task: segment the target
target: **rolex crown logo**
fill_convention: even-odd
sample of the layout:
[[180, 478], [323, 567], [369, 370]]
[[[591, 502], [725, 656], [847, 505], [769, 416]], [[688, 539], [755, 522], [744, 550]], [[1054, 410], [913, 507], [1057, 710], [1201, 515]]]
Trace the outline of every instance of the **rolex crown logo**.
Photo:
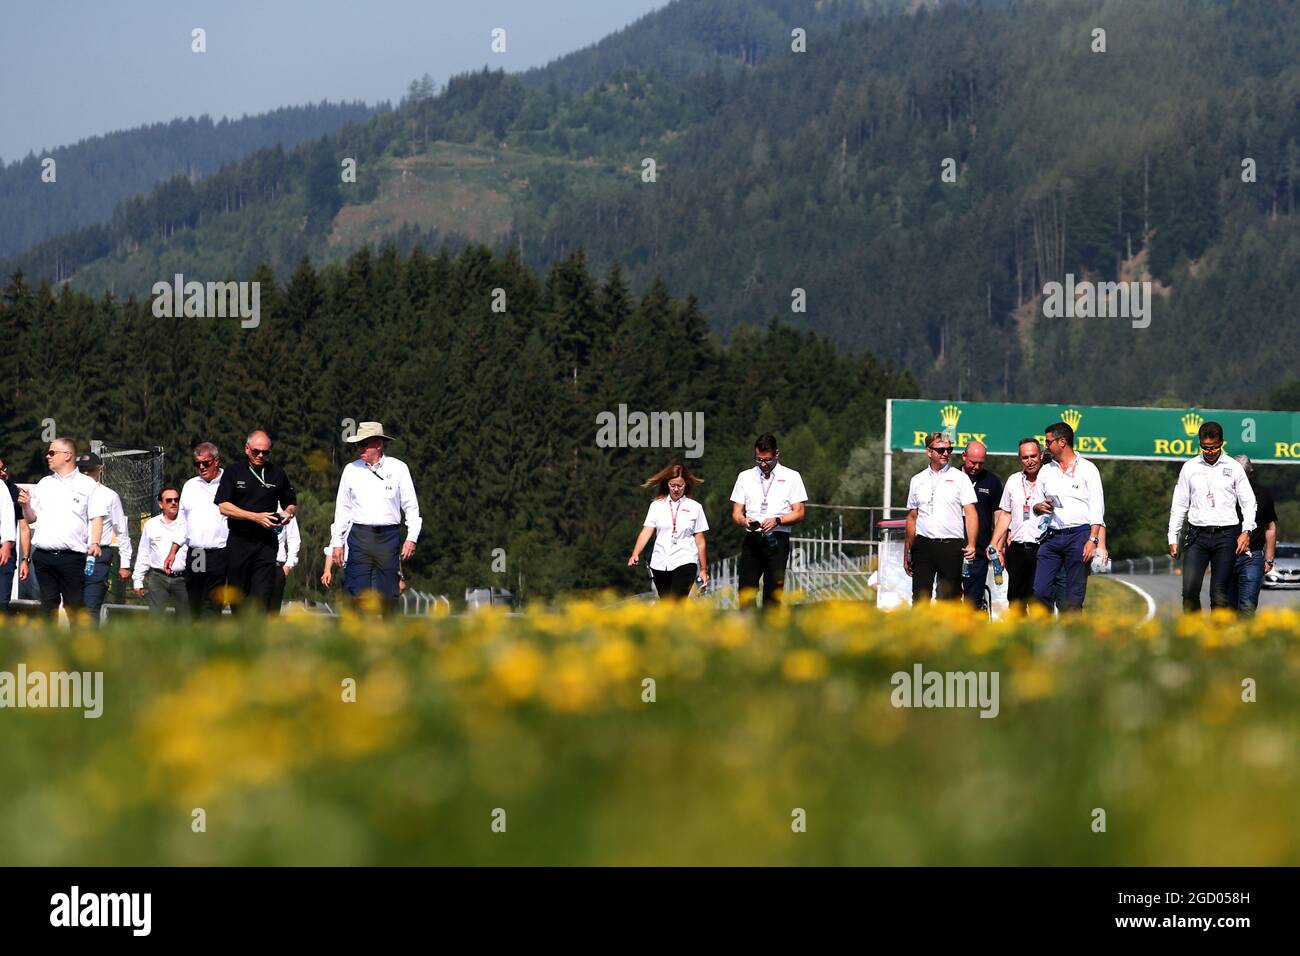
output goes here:
[[1195, 412], [1190, 412], [1181, 418], [1181, 421], [1186, 435], [1191, 436], [1197, 436], [1200, 426], [1204, 423], [1204, 418]]
[[1072, 430], [1077, 430], [1082, 417], [1082, 413], [1076, 409], [1065, 409], [1061, 415], [1062, 421], [1069, 425]]
[[945, 431], [950, 432], [955, 430], [960, 417], [962, 413], [960, 408], [952, 404], [943, 406], [940, 410], [941, 420]]

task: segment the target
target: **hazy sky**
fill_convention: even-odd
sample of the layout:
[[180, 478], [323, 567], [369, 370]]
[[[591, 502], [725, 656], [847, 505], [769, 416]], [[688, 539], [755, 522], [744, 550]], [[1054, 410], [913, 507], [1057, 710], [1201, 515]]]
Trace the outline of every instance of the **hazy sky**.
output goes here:
[[[82, 138], [142, 124], [207, 113], [215, 119], [328, 99], [398, 102], [411, 80], [427, 71], [440, 84], [451, 75], [487, 65], [514, 73], [590, 44], [668, 2], [662, 0], [277, 0], [49, 0], [43, 3], [5, 2], [0, 44], [0, 157], [8, 164], [33, 151], [69, 144]], [[508, 52], [496, 55], [490, 51], [491, 30], [505, 28]], [[191, 53], [191, 30], [206, 29], [207, 53]]]

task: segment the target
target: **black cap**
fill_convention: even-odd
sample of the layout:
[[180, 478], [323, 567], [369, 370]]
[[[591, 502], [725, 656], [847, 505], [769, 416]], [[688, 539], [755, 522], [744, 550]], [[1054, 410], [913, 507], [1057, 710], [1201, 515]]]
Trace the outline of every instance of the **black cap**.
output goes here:
[[102, 466], [102, 460], [96, 453], [85, 453], [80, 455], [76, 459], [76, 465], [82, 473], [95, 471]]

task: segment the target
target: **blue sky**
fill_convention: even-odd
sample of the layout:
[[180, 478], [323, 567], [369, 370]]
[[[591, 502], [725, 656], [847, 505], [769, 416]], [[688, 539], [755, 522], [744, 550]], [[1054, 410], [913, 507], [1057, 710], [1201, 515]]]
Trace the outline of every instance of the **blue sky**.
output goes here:
[[[668, 2], [662, 0], [216, 0], [48, 0], [38, 4], [6, 3], [0, 41], [0, 156], [5, 162], [94, 135], [189, 115], [236, 116], [326, 99], [398, 102], [410, 80], [428, 71], [438, 84], [455, 74], [487, 65], [514, 73], [588, 45]], [[507, 29], [507, 53], [492, 54], [489, 45], [493, 27]], [[191, 30], [197, 26], [207, 30], [207, 53], [191, 53]]]

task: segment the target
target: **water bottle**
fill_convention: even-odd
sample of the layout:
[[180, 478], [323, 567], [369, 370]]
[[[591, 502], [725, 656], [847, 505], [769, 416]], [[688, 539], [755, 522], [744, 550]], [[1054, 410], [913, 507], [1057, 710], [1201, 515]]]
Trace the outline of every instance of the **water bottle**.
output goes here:
[[971, 568], [970, 561], [963, 555], [962, 569], [961, 574], [964, 579], [969, 579], [971, 576]]
[[1003, 583], [1003, 566], [999, 558], [996, 550], [990, 545], [987, 550], [987, 555], [994, 572], [994, 580], [996, 585], [1001, 586]]
[[698, 589], [698, 593], [701, 597], [707, 593], [708, 587], [702, 576], [697, 575], [695, 581]]
[[93, 575], [96, 559], [94, 555], [88, 555], [87, 558], [84, 570], [84, 577], [89, 578]]

